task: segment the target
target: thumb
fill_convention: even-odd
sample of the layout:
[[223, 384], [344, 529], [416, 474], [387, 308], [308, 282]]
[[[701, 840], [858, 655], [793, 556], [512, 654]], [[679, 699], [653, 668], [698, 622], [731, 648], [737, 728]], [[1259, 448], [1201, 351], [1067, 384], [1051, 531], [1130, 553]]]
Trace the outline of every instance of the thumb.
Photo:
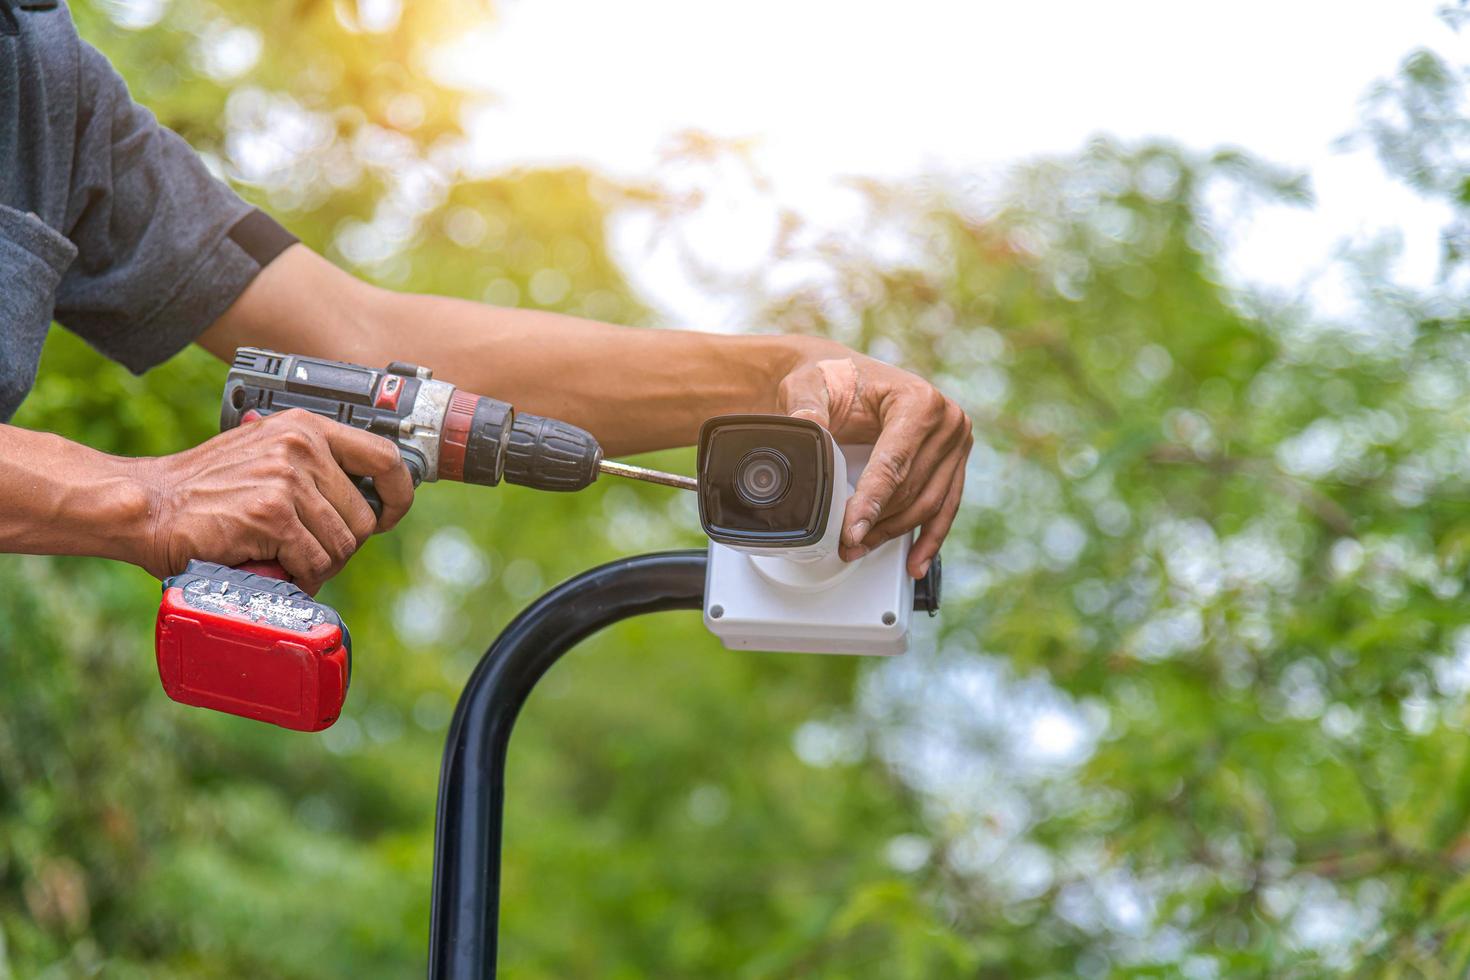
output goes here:
[[808, 418], [825, 428], [830, 428], [830, 395], [825, 374], [817, 364], [809, 364], [789, 374], [781, 383], [779, 405], [788, 416]]

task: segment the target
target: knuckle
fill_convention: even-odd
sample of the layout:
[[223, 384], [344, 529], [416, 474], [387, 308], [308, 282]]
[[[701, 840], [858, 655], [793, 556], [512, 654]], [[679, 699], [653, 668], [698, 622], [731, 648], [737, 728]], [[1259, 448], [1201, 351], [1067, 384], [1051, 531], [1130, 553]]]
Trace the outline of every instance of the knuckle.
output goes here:
[[356, 535], [344, 525], [341, 530], [334, 533], [333, 552], [343, 561], [351, 557], [356, 551], [358, 547], [358, 541]]
[[278, 444], [282, 452], [287, 456], [293, 458], [298, 458], [308, 453], [312, 445], [312, 441], [306, 430], [298, 428], [289, 428], [282, 432], [277, 439]]
[[865, 504], [860, 513], [860, 516], [864, 517], [871, 522], [877, 522], [884, 514], [884, 506], [881, 500], [875, 499], [870, 499]]
[[261, 494], [253, 496], [247, 501], [242, 509], [243, 516], [254, 521], [264, 520], [270, 518], [271, 496]]
[[889, 499], [886, 509], [889, 514], [902, 514], [912, 509], [924, 488], [916, 485], [912, 480], [901, 484], [895, 488]]
[[274, 493], [267, 496], [265, 503], [265, 516], [274, 521], [283, 521], [295, 515], [295, 508], [293, 499], [285, 493]]
[[396, 444], [386, 437], [355, 429], [347, 428], [335, 435], [339, 442], [350, 443], [354, 453], [362, 457], [364, 465], [371, 468], [371, 472], [361, 475], [381, 476], [393, 465], [401, 461]]
[[911, 467], [913, 459], [912, 449], [907, 446], [899, 446], [890, 451], [885, 459], [884, 464], [879, 470], [879, 477], [886, 482], [886, 489], [892, 491], [902, 484], [906, 478]]
[[785, 376], [778, 385], [778, 396], [781, 404], [789, 409], [807, 399], [802, 396], [806, 395], [815, 369], [808, 365]]
[[268, 493], [255, 498], [247, 510], [247, 515], [252, 522], [273, 529], [278, 527], [294, 515], [294, 509], [286, 498], [274, 493]]
[[331, 574], [334, 564], [330, 556], [318, 547], [308, 557], [307, 562], [308, 570], [315, 579], [324, 579]]
[[288, 450], [283, 447], [276, 451], [266, 465], [266, 476], [271, 482], [279, 487], [294, 488], [300, 479], [301, 475]]
[[379, 458], [377, 463], [385, 474], [402, 465], [402, 458], [396, 444], [384, 437], [375, 437], [377, 441], [376, 452]]
[[925, 493], [915, 505], [917, 523], [926, 523], [932, 520], [942, 512], [947, 498], [947, 491], [930, 491]]
[[354, 536], [356, 541], [362, 541], [369, 537], [376, 529], [377, 521], [370, 508], [365, 504], [360, 508], [355, 509], [351, 518], [350, 529]]

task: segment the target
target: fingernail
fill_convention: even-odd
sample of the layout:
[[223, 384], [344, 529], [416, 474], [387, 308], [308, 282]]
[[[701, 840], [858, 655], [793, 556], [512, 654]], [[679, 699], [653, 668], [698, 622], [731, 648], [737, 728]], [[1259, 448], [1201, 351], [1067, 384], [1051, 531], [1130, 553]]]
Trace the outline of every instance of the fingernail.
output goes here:
[[920, 565], [918, 578], [923, 578], [927, 573], [931, 564], [931, 560], [926, 560]]
[[849, 542], [855, 546], [861, 542], [870, 528], [870, 522], [864, 519], [856, 522], [852, 526], [849, 533]]

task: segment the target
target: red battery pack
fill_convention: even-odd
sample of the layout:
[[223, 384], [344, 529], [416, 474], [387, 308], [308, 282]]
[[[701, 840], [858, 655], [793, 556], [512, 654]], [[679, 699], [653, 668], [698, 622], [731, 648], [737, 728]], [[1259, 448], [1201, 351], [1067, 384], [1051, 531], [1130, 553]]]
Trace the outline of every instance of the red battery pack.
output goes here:
[[165, 580], [155, 633], [157, 666], [164, 690], [171, 699], [184, 704], [212, 709], [300, 731], [320, 731], [332, 725], [341, 713], [350, 680], [352, 640], [338, 613], [288, 582], [196, 559], [180, 574]]

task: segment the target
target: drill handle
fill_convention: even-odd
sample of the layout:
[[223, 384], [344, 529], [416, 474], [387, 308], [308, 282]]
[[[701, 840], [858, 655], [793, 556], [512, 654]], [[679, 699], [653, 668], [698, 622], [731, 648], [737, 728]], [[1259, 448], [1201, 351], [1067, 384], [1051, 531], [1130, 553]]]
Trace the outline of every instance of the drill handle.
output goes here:
[[[372, 477], [354, 477], [348, 474], [368, 504], [376, 519], [381, 519], [383, 508], [382, 500], [377, 491]], [[283, 580], [290, 578], [278, 563], [273, 561], [251, 562], [235, 567], [248, 571]], [[414, 459], [403, 453], [404, 461], [416, 488], [420, 483], [422, 472]], [[251, 409], [243, 414], [239, 424], [248, 424], [258, 421], [264, 417], [264, 413], [256, 409]]]
[[235, 570], [280, 580], [287, 581], [290, 577], [277, 560], [257, 560], [247, 562], [234, 566]]
[[[354, 477], [353, 481], [356, 486], [377, 519], [381, 519], [383, 510], [382, 500], [377, 491], [372, 477]], [[416, 488], [419, 482], [416, 477], [413, 482]], [[414, 475], [414, 468], [410, 466], [410, 473]]]
[[[238, 570], [282, 580], [289, 580], [290, 576], [277, 560], [256, 560], [233, 566]], [[382, 517], [382, 502], [376, 491], [371, 477], [354, 478], [354, 482], [377, 518]]]

